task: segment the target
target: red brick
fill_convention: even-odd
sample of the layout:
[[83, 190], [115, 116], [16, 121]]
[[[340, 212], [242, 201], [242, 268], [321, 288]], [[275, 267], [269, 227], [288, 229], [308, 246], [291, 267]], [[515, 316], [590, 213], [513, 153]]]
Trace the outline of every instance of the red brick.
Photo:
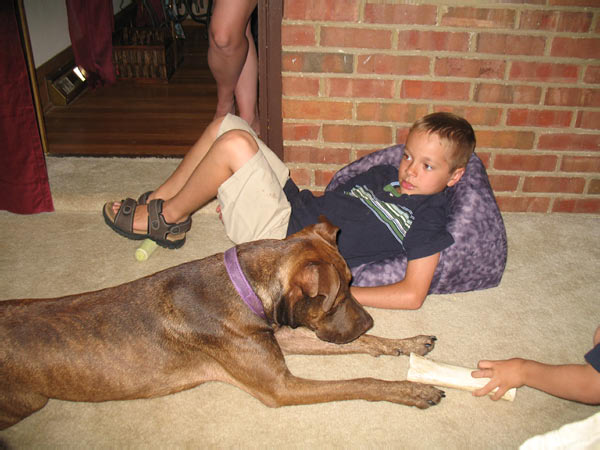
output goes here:
[[339, 53], [293, 52], [282, 52], [282, 71], [303, 72], [326, 73], [353, 73], [354, 56], [349, 54]]
[[352, 103], [346, 102], [304, 100], [282, 99], [283, 116], [287, 118], [306, 119], [335, 120], [348, 119], [352, 117]]
[[598, 0], [549, 0], [547, 5], [554, 6], [563, 6], [584, 7], [598, 7]]
[[323, 124], [323, 138], [325, 142], [351, 143], [354, 144], [392, 144], [392, 137], [391, 128], [383, 126], [359, 126], [345, 125]]
[[336, 171], [337, 170], [315, 170], [315, 185], [323, 187], [327, 186], [333, 177]]
[[361, 0], [285, 0], [283, 9], [284, 19], [293, 20], [337, 21], [350, 22], [357, 22], [359, 17], [359, 12]]
[[468, 120], [472, 126], [476, 126], [481, 125], [492, 126], [499, 125], [503, 109], [490, 107], [478, 107], [437, 105], [433, 107], [436, 112], [441, 111], [452, 112]]
[[593, 12], [575, 12], [561, 11], [559, 22], [556, 30], [560, 32], [583, 33], [589, 32], [593, 17]]
[[558, 157], [551, 155], [531, 155], [497, 154], [494, 159], [494, 168], [498, 170], [532, 171], [555, 171]]
[[380, 54], [374, 54], [370, 55], [358, 55], [357, 72], [361, 74], [371, 73], [397, 76], [404, 75], [424, 75], [429, 73], [429, 69], [430, 61], [428, 57], [418, 56], [399, 56]]
[[284, 76], [282, 78], [282, 92], [283, 96], [318, 96], [319, 90], [319, 78], [304, 77]]
[[299, 123], [289, 123], [287, 122], [283, 124], [282, 130], [283, 140], [292, 141], [298, 141], [315, 140], [318, 138], [320, 127], [320, 125]]
[[366, 79], [333, 78], [326, 80], [326, 90], [329, 97], [375, 98], [394, 98], [394, 86], [395, 82], [392, 80]]
[[515, 10], [506, 8], [498, 9], [493, 9], [469, 7], [448, 7], [442, 16], [441, 26], [453, 26], [473, 28], [497, 28], [512, 29], [514, 26], [516, 14]]
[[600, 199], [567, 199], [557, 198], [552, 208], [552, 212], [579, 213], [597, 214], [600, 213]]
[[540, 136], [537, 148], [541, 150], [568, 150], [583, 151], [587, 150], [600, 151], [600, 135], [584, 134], [568, 134], [548, 133]]
[[533, 146], [535, 136], [533, 132], [521, 131], [503, 131], [481, 130], [476, 130], [477, 145], [479, 147], [495, 149], [496, 148], [531, 149]]
[[281, 35], [282, 45], [293, 46], [314, 46], [316, 43], [316, 32], [314, 27], [309, 25], [282, 25], [281, 30]]
[[538, 104], [541, 96], [541, 88], [536, 86], [520, 86], [497, 84], [478, 84], [475, 89], [475, 101], [483, 103], [527, 104]]
[[521, 12], [519, 28], [524, 29], [579, 33], [589, 32], [593, 17], [593, 13], [589, 12], [579, 12], [539, 10], [525, 10]]
[[600, 39], [588, 38], [579, 38], [555, 37], [552, 42], [551, 52], [551, 56], [590, 59], [600, 59]]
[[581, 106], [583, 102], [583, 89], [577, 88], [549, 87], [546, 94], [544, 104], [552, 106]]
[[573, 177], [568, 178], [566, 177], [526, 177], [523, 186], [523, 192], [552, 193], [583, 193], [585, 185], [585, 179]]
[[490, 183], [494, 192], [513, 192], [517, 189], [520, 177], [519, 176], [505, 175], [489, 175]]
[[546, 31], [552, 31], [556, 30], [560, 13], [557, 11], [531, 10], [524, 10], [521, 12], [520, 19], [519, 28], [522, 29]]
[[311, 173], [308, 169], [300, 168], [291, 168], [290, 171], [290, 176], [295, 183], [299, 186], [306, 186], [310, 185], [311, 181]]
[[508, 212], [534, 212], [543, 213], [548, 212], [550, 202], [550, 198], [542, 197], [520, 197], [500, 196], [496, 196], [497, 202], [501, 211]]
[[600, 107], [600, 89], [584, 89], [583, 92], [583, 97], [582, 106], [593, 107]]
[[384, 122], [409, 123], [411, 124], [419, 118], [427, 114], [428, 110], [427, 105], [401, 103], [403, 104], [387, 103], [357, 103], [357, 119], [365, 121]]
[[408, 136], [409, 130], [410, 127], [400, 127], [396, 129], [396, 131], [395, 142], [401, 144], [405, 144]]
[[398, 31], [398, 50], [416, 50], [439, 51], [444, 51], [467, 52], [469, 47], [469, 34], [462, 32], [446, 32], [415, 30]]
[[356, 159], [359, 159], [365, 156], [374, 152], [383, 149], [379, 146], [368, 149], [364, 149], [364, 148], [356, 150]]
[[576, 123], [576, 128], [593, 129], [600, 130], [600, 111], [579, 111]]
[[379, 30], [356, 28], [326, 27], [321, 27], [321, 34], [320, 45], [326, 47], [342, 47], [363, 48], [390, 49], [392, 40], [392, 32], [388, 30]]
[[600, 179], [592, 179], [589, 184], [587, 192], [589, 194], [596, 195], [600, 194]]
[[519, 109], [509, 109], [507, 117], [507, 125], [512, 126], [530, 126], [551, 128], [556, 127], [567, 127], [570, 125], [572, 116], [573, 115], [572, 111], [537, 110]]
[[434, 71], [436, 76], [470, 77], [471, 78], [484, 78], [499, 79], [503, 78], [506, 65], [505, 61], [499, 60], [487, 60], [459, 58], [436, 58]]
[[402, 98], [428, 99], [445, 100], [469, 100], [470, 85], [468, 83], [452, 82], [428, 81], [412, 80], [403, 80], [401, 87], [401, 94]]
[[346, 148], [322, 148], [311, 146], [285, 146], [284, 151], [284, 160], [299, 163], [335, 164], [340, 164], [347, 165], [350, 161], [350, 150]]
[[534, 62], [514, 61], [510, 71], [510, 80], [516, 80], [542, 82], [569, 82], [574, 83], [577, 81], [578, 69], [576, 65], [568, 64], [539, 63]]
[[401, 24], [412, 25], [436, 25], [437, 9], [434, 5], [418, 5], [396, 4], [367, 3], [364, 8], [364, 23], [388, 24], [401, 25]]
[[600, 89], [563, 88], [549, 87], [546, 95], [545, 104], [553, 106], [575, 106], [600, 107]]
[[544, 54], [546, 38], [541, 36], [534, 36], [512, 35], [488, 33], [482, 33], [478, 35], [477, 46], [477, 51], [481, 53], [488, 53], [506, 55], [525, 55], [540, 56]]
[[585, 72], [584, 78], [584, 82], [588, 83], [599, 84], [600, 84], [600, 66], [596, 66], [590, 65], [592, 66], [588, 66]]
[[600, 157], [571, 156], [564, 156], [560, 168], [560, 170], [564, 172], [577, 172], [600, 173]]
[[490, 169], [491, 153], [487, 152], [484, 152], [476, 151], [478, 157], [479, 157], [486, 168], [486, 169]]

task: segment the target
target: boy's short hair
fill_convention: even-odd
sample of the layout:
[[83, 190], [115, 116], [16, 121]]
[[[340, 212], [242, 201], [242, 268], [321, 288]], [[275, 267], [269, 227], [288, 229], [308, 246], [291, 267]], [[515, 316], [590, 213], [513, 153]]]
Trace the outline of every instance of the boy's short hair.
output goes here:
[[408, 134], [420, 131], [438, 135], [450, 150], [449, 161], [452, 172], [458, 168], [465, 168], [476, 146], [476, 140], [474, 130], [468, 121], [458, 115], [448, 112], [437, 112], [425, 116], [415, 122], [410, 129]]

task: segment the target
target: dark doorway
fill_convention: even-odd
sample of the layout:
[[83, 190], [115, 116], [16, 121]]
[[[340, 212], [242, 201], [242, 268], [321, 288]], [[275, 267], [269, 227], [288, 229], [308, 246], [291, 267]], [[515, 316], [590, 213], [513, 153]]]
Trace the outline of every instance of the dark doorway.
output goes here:
[[[212, 75], [208, 67], [206, 55], [208, 44], [205, 27], [190, 21], [184, 24], [185, 35], [184, 60], [168, 83], [142, 83], [119, 81], [114, 85], [95, 90], [88, 90], [68, 106], [53, 107], [44, 113], [48, 153], [55, 155], [124, 156], [182, 156], [197, 139], [202, 131], [212, 119], [216, 104], [216, 89]], [[259, 0], [259, 105], [261, 121], [261, 138], [282, 158], [281, 93], [281, 38], [282, 0]]]

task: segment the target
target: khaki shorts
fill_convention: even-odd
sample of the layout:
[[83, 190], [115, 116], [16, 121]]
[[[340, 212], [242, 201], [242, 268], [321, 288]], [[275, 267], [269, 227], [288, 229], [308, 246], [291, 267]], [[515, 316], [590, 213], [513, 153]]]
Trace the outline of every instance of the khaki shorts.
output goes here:
[[291, 208], [283, 189], [289, 177], [289, 169], [256, 135], [250, 126], [242, 119], [229, 113], [224, 120], [217, 134], [217, 138], [229, 130], [238, 129], [246, 131], [254, 137], [259, 147], [257, 154], [238, 170], [218, 188], [217, 197], [221, 210], [226, 233], [231, 240], [237, 244], [254, 240], [271, 238], [280, 239], [286, 237]]

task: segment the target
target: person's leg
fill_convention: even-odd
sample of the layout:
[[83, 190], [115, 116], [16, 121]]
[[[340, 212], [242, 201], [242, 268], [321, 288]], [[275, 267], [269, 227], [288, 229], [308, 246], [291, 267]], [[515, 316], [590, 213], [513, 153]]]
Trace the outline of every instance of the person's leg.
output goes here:
[[242, 118], [259, 134], [260, 130], [257, 101], [258, 95], [257, 87], [258, 81], [258, 57], [256, 48], [254, 44], [250, 23], [248, 23], [246, 30], [246, 35], [249, 41], [249, 46], [246, 60], [234, 92], [238, 115]]
[[258, 145], [254, 138], [247, 132], [242, 130], [231, 130], [219, 137], [215, 142], [179, 192], [174, 197], [164, 202], [163, 213], [167, 222], [178, 223], [185, 220], [194, 212], [216, 197], [218, 188], [238, 170], [248, 162], [258, 151]]
[[188, 181], [192, 174], [216, 141], [218, 133], [224, 119], [224, 116], [212, 121], [207, 127], [200, 137], [187, 152], [181, 162], [172, 174], [149, 196], [148, 201], [157, 198], [167, 200], [176, 195]]
[[[167, 222], [172, 224], [179, 223], [185, 220], [194, 212], [210, 201], [216, 196], [218, 188], [235, 172], [254, 156], [258, 150], [258, 145], [255, 140], [248, 132], [241, 130], [232, 130], [225, 133], [215, 140], [206, 151], [202, 138], [193, 147], [194, 151], [191, 158], [185, 158], [170, 178], [158, 189], [150, 195], [149, 200], [156, 198], [164, 199], [162, 214]], [[135, 211], [133, 226], [135, 232], [145, 232], [148, 227], [148, 214], [147, 205], [138, 205]], [[113, 209], [116, 215], [120, 207], [120, 202], [114, 202]], [[161, 195], [167, 192], [171, 193], [178, 188], [173, 195]], [[162, 187], [163, 191], [159, 192]]]
[[[257, 4], [257, 0], [215, 0], [210, 24], [209, 37], [208, 64], [216, 81], [218, 100], [215, 117], [219, 117], [234, 112], [235, 90], [248, 56], [250, 45], [246, 32], [250, 16]], [[256, 90], [256, 82], [253, 89]]]

